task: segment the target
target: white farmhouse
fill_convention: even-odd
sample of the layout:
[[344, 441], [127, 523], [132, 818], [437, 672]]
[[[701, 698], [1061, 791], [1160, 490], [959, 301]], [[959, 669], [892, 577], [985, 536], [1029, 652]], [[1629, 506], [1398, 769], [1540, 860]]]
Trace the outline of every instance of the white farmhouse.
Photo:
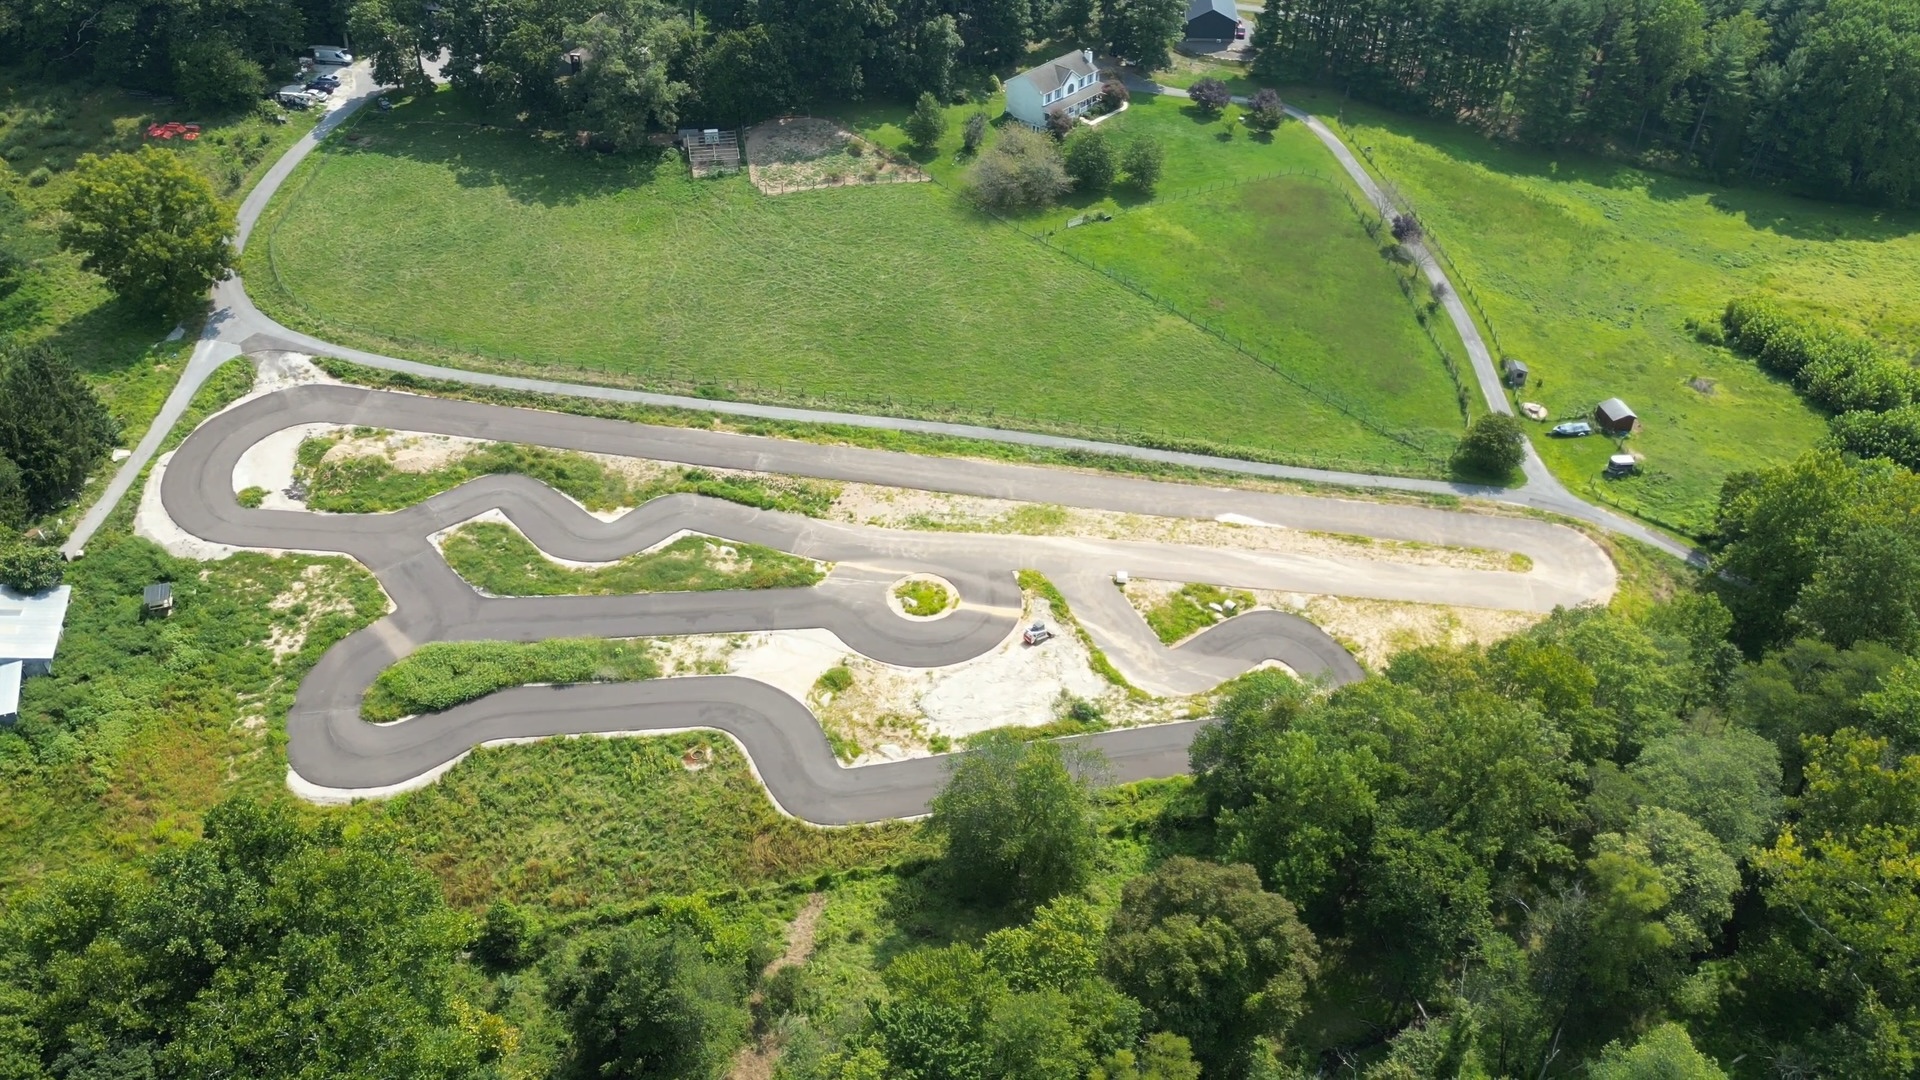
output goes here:
[[1017, 120], [1036, 128], [1045, 128], [1049, 113], [1060, 112], [1077, 118], [1098, 100], [1102, 92], [1092, 50], [1080, 50], [1065, 54], [1012, 77], [1005, 82], [1006, 112]]

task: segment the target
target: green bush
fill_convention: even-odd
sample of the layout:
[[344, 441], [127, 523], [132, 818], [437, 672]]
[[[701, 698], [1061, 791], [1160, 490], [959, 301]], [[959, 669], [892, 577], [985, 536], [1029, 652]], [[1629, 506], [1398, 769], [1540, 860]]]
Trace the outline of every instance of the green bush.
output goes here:
[[1463, 437], [1455, 453], [1454, 464], [1457, 471], [1468, 476], [1498, 480], [1507, 479], [1525, 460], [1525, 434], [1518, 419], [1507, 413], [1488, 413], [1475, 420]]
[[1831, 428], [1833, 440], [1844, 452], [1863, 458], [1887, 458], [1911, 470], [1920, 470], [1920, 403], [1883, 412], [1853, 411], [1832, 418]]
[[921, 617], [929, 617], [940, 614], [951, 606], [954, 599], [950, 590], [939, 582], [923, 579], [913, 579], [900, 583], [893, 591], [893, 595], [902, 604], [902, 610], [911, 615]]
[[839, 693], [851, 687], [854, 678], [849, 668], [844, 665], [838, 665], [826, 670], [816, 681], [815, 687], [828, 692]]
[[240, 506], [251, 509], [261, 507], [268, 490], [258, 486], [250, 486], [237, 493], [236, 498]]
[[52, 179], [52, 172], [47, 166], [43, 165], [31, 170], [26, 179], [29, 186], [38, 187], [46, 185]]
[[1231, 591], [1207, 584], [1188, 584], [1145, 613], [1145, 619], [1162, 642], [1172, 645], [1211, 625], [1225, 615], [1225, 611], [1216, 614], [1209, 605], [1220, 604], [1224, 610], [1231, 601], [1233, 614], [1243, 612], [1255, 606], [1257, 600], [1251, 593], [1236, 590]]
[[1813, 317], [1794, 314], [1765, 296], [1746, 296], [1730, 301], [1722, 318], [1730, 346], [1754, 358], [1762, 367], [1787, 377], [1815, 404], [1838, 414], [1860, 410], [1884, 412], [1911, 404], [1920, 393], [1920, 373], [1882, 352], [1876, 344], [1842, 326]]
[[62, 580], [65, 564], [62, 556], [58, 549], [14, 542], [9, 542], [0, 547], [0, 584], [24, 593], [34, 593], [57, 586]]

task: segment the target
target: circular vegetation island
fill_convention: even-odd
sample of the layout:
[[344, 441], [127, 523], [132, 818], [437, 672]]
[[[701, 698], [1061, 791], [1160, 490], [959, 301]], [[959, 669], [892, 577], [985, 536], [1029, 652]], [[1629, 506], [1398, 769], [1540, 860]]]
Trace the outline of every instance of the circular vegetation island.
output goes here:
[[942, 579], [928, 575], [916, 575], [897, 582], [889, 595], [898, 613], [906, 617], [928, 619], [942, 616], [957, 606], [958, 597], [952, 586]]

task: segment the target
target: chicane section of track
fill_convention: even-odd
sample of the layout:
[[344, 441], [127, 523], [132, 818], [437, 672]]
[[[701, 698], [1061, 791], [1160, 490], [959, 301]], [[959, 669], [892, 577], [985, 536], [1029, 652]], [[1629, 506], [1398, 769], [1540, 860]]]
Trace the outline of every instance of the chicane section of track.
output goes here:
[[[163, 475], [161, 498], [177, 525], [204, 539], [238, 546], [343, 552], [370, 567], [395, 603], [393, 613], [332, 647], [303, 681], [288, 717], [290, 767], [305, 783], [345, 791], [390, 788], [434, 772], [482, 742], [570, 734], [714, 727], [739, 740], [773, 797], [789, 814], [826, 825], [922, 814], [946, 773], [937, 757], [848, 769], [838, 766], [816, 720], [802, 703], [765, 684], [731, 676], [508, 690], [446, 711], [383, 726], [360, 720], [359, 699], [380, 671], [426, 642], [454, 640], [535, 640], [566, 636], [647, 637], [824, 627], [862, 655], [900, 666], [947, 666], [983, 654], [1017, 631], [1021, 597], [1012, 571], [1033, 568], [1051, 577], [1130, 678], [1159, 693], [1195, 693], [1269, 658], [1337, 684], [1361, 677], [1352, 656], [1306, 620], [1277, 612], [1253, 612], [1226, 621], [1170, 650], [1135, 616], [1109, 617], [1123, 601], [1104, 575], [1122, 567], [1142, 577], [1536, 610], [1606, 598], [1614, 586], [1613, 566], [1592, 542], [1570, 529], [1531, 519], [1241, 491], [644, 425], [339, 386], [308, 386], [259, 397], [211, 418], [183, 443]], [[1523, 552], [1535, 561], [1528, 573], [1421, 567], [1133, 542], [897, 531], [827, 522], [685, 495], [656, 499], [612, 522], [600, 521], [545, 485], [519, 476], [484, 477], [395, 513], [352, 516], [244, 509], [234, 497], [233, 470], [241, 455], [261, 438], [292, 425], [325, 422], [428, 432], [679, 462], [1209, 520], [1229, 514], [1285, 526]], [[451, 570], [430, 541], [432, 533], [498, 508], [540, 548], [562, 559], [612, 560], [685, 530], [769, 546], [836, 564], [825, 582], [811, 589], [604, 596], [484, 598]], [[1102, 732], [1079, 740], [1102, 751], [1121, 781], [1179, 773], [1196, 723]], [[894, 615], [884, 600], [888, 583], [913, 571], [937, 573], [959, 588], [963, 604], [947, 619], [914, 623]]]

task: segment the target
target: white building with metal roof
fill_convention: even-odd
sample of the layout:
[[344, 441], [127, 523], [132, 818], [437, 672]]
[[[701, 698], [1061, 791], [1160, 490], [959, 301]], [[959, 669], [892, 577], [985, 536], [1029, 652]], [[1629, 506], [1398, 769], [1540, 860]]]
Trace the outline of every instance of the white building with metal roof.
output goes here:
[[17, 719], [20, 684], [24, 677], [48, 673], [58, 645], [71, 594], [70, 586], [61, 586], [36, 594], [23, 594], [0, 586], [0, 723], [10, 723]]

